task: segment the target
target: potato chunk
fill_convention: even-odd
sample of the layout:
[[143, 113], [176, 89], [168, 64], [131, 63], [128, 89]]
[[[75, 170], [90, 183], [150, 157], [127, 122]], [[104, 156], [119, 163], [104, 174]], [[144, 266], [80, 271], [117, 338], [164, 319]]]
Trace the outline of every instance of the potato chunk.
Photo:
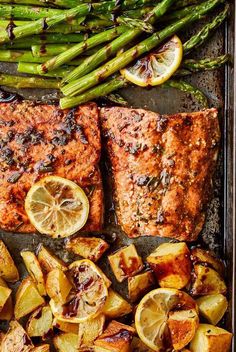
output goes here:
[[9, 329], [3, 338], [1, 345], [1, 352], [28, 352], [32, 350], [33, 346], [33, 344], [31, 340], [24, 329], [23, 328], [17, 321], [11, 321], [10, 324]]
[[151, 349], [142, 342], [138, 337], [134, 336], [131, 344], [131, 351], [134, 352], [153, 352], [153, 350]]
[[172, 344], [175, 350], [179, 350], [183, 348], [188, 345], [188, 344], [193, 338], [195, 334], [199, 324], [198, 314], [197, 314], [196, 310], [192, 309], [188, 309], [190, 310], [183, 310], [171, 312], [169, 313], [168, 326], [169, 327]]
[[1, 277], [8, 282], [15, 282], [19, 280], [19, 273], [11, 256], [7, 248], [2, 240], [0, 240], [0, 277]]
[[33, 252], [27, 251], [23, 251], [22, 250], [21, 255], [23, 259], [27, 270], [35, 283], [40, 295], [45, 296], [46, 294], [46, 290], [45, 285], [44, 276], [42, 271], [38, 260], [36, 256]]
[[99, 337], [102, 333], [104, 328], [105, 320], [105, 314], [101, 314], [96, 317], [92, 319], [90, 319], [84, 322], [79, 324], [78, 345], [79, 347], [83, 347], [82, 346], [86, 347], [93, 344], [94, 340]]
[[196, 264], [202, 264], [206, 263], [207, 264], [214, 269], [223, 277], [224, 277], [224, 273], [225, 269], [224, 263], [219, 259], [212, 253], [209, 251], [199, 248], [195, 248], [191, 250], [191, 258], [195, 265]]
[[116, 278], [119, 282], [123, 281], [127, 278], [134, 275], [142, 270], [143, 266], [142, 260], [140, 256], [138, 254], [134, 245], [132, 244], [130, 245], [122, 248], [113, 254], [109, 255], [108, 257], [111, 267]]
[[41, 307], [34, 312], [33, 313], [29, 318], [28, 322], [27, 323], [26, 330], [29, 336], [32, 337], [41, 337], [45, 338], [52, 328], [53, 318], [52, 312], [50, 306], [46, 305], [48, 306]]
[[0, 320], [4, 320], [8, 321], [11, 320], [11, 319], [13, 315], [13, 306], [12, 297], [10, 296], [7, 300], [5, 304], [0, 313]]
[[198, 265], [194, 265], [194, 281], [191, 290], [192, 295], [196, 296], [201, 295], [216, 294], [218, 293], [225, 294], [227, 290], [227, 288], [224, 281], [218, 273], [213, 269], [212, 268], [197, 264]]
[[50, 352], [50, 346], [47, 344], [43, 344], [45, 345], [41, 345], [33, 348], [32, 351], [33, 352]]
[[46, 282], [46, 287], [47, 293], [49, 296], [51, 298], [56, 302], [63, 304], [65, 303], [68, 296], [72, 287], [72, 285], [63, 271], [57, 268], [56, 268], [51, 271], [48, 274]]
[[209, 295], [201, 297], [195, 301], [197, 302], [199, 308], [200, 314], [212, 324], [217, 325], [218, 323], [222, 318], [227, 310], [228, 304], [226, 297], [221, 294], [212, 294], [214, 295]]
[[53, 323], [53, 327], [54, 327], [62, 331], [63, 332], [71, 333], [75, 334], [78, 334], [79, 324], [75, 323], [71, 323], [62, 321], [59, 319], [58, 318], [54, 318]]
[[77, 334], [69, 333], [63, 333], [53, 338], [53, 343], [55, 347], [58, 352], [78, 352], [78, 336]]
[[147, 293], [150, 288], [154, 285], [155, 281], [153, 275], [151, 271], [147, 271], [147, 272], [142, 273], [135, 276], [131, 277], [128, 278], [128, 291], [130, 300], [133, 302], [137, 301], [140, 297]]
[[66, 271], [67, 269], [67, 267], [65, 263], [60, 259], [50, 252], [47, 248], [42, 245], [41, 244], [38, 254], [38, 260], [40, 265], [42, 269], [45, 273], [49, 273], [52, 270], [56, 268], [61, 269], [59, 270]]
[[158, 281], [160, 287], [167, 288], [171, 288], [182, 289], [187, 285], [190, 280], [191, 276], [191, 270], [192, 266], [190, 258], [190, 252], [185, 242], [181, 242], [179, 243], [164, 243], [157, 247], [155, 251], [148, 256], [147, 261], [150, 265], [154, 272]]
[[95, 340], [94, 344], [95, 346], [101, 348], [99, 349], [94, 348], [96, 352], [99, 351], [105, 351], [107, 350], [111, 352], [129, 352], [133, 336], [135, 330], [130, 326], [125, 325], [113, 320], [109, 324], [107, 328], [102, 335]]
[[44, 299], [42, 297], [39, 293], [36, 287], [36, 286], [30, 277], [26, 277], [21, 283], [16, 293], [16, 300], [14, 309], [14, 313], [15, 317], [17, 320], [30, 313], [45, 303]]
[[120, 317], [129, 313], [132, 312], [132, 306], [121, 296], [110, 288], [108, 292], [108, 296], [105, 305], [103, 309], [103, 313], [109, 318], [115, 318]]
[[93, 237], [75, 237], [68, 241], [66, 245], [66, 248], [76, 254], [84, 258], [92, 260], [94, 262], [98, 261], [104, 253], [109, 247], [108, 243], [103, 240], [104, 239]]
[[229, 352], [230, 350], [232, 335], [231, 333], [221, 328], [208, 324], [200, 324], [198, 329], [191, 343], [190, 344], [190, 348], [191, 352]]
[[10, 290], [7, 285], [1, 277], [0, 278], [0, 311], [2, 311], [7, 302], [10, 297], [12, 290], [11, 292], [11, 288]]

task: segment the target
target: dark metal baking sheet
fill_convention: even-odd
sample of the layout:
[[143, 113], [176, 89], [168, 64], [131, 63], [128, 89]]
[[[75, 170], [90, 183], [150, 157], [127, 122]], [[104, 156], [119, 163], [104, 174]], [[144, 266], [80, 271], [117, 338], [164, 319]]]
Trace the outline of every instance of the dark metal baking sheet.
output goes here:
[[[208, 205], [206, 223], [198, 241], [204, 247], [212, 249], [225, 260], [227, 267], [227, 282], [229, 289], [229, 310], [223, 323], [225, 327], [234, 332], [235, 304], [234, 297], [236, 293], [235, 286], [235, 233], [236, 225], [235, 221], [236, 191], [236, 151], [235, 147], [236, 127], [236, 74], [232, 63], [223, 69], [212, 72], [195, 74], [190, 80], [204, 91], [210, 100], [211, 105], [219, 108], [222, 133], [222, 146], [214, 182], [214, 189], [212, 201]], [[147, 90], [134, 87], [122, 90], [122, 94], [133, 107], [140, 107], [163, 113], [172, 113], [186, 111], [195, 111], [201, 109], [200, 105], [189, 96], [174, 89], [164, 89], [158, 88]], [[103, 156], [101, 162], [104, 184], [106, 212], [105, 219], [105, 226], [102, 232], [108, 239], [112, 240], [115, 234], [117, 239], [111, 247], [112, 251], [123, 245], [134, 243], [140, 253], [144, 258], [165, 239], [157, 238], [150, 238], [128, 239], [116, 223], [114, 209], [112, 203], [109, 170], [106, 165], [105, 157]], [[27, 248], [35, 250], [39, 243], [43, 243], [67, 262], [75, 258], [65, 251], [63, 240], [55, 240], [36, 234], [21, 234], [0, 232], [0, 238], [4, 240], [18, 265], [22, 276], [26, 275], [25, 269], [20, 256], [20, 250]], [[218, 30], [203, 49], [195, 51], [194, 57], [212, 56], [221, 55], [225, 50], [235, 56], [235, 4], [232, 4], [231, 17], [225, 27]], [[18, 90], [17, 92], [27, 99], [38, 99], [46, 101], [57, 98], [57, 93], [44, 90]], [[99, 264], [104, 271], [113, 279], [113, 285], [124, 297], [127, 293], [126, 283], [118, 284], [112, 275], [106, 257]], [[15, 64], [0, 63], [0, 72], [15, 72]], [[195, 26], [193, 31], [197, 30], [200, 23]], [[232, 352], [235, 351], [235, 345], [233, 341]]]

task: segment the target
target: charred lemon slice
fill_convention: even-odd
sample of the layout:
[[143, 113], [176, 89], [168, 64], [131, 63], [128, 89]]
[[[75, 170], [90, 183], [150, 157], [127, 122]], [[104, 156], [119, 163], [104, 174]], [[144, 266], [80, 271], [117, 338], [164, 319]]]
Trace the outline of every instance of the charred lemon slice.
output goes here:
[[80, 323], [88, 320], [94, 318], [101, 313], [105, 304], [108, 294], [107, 285], [102, 271], [91, 261], [87, 259], [73, 262], [69, 267], [69, 276], [74, 287], [67, 302], [63, 305], [52, 300], [49, 302], [54, 316], [62, 321], [76, 323]]
[[[155, 351], [162, 351], [172, 347], [172, 336], [168, 325], [169, 315], [171, 311], [181, 311], [192, 310], [196, 312], [197, 306], [193, 299], [188, 294], [176, 289], [164, 288], [159, 288], [148, 293], [140, 302], [137, 308], [135, 316], [135, 326], [138, 334], [143, 343]], [[179, 327], [183, 328], [179, 321]], [[178, 334], [178, 331], [174, 333]]]
[[142, 87], [159, 85], [163, 83], [171, 77], [180, 65], [182, 60], [183, 54], [183, 49], [182, 44], [180, 39], [175, 35], [166, 43], [156, 51], [151, 53], [137, 61], [134, 65], [131, 65], [125, 68], [120, 71], [123, 76], [129, 81], [137, 85]]
[[65, 237], [72, 235], [81, 229], [85, 224], [87, 220], [89, 212], [89, 202], [87, 197], [83, 190], [75, 183], [67, 179], [56, 176], [49, 176], [42, 179], [31, 187], [26, 197], [25, 204], [25, 209], [30, 221], [37, 230], [41, 233], [49, 235], [54, 238]]

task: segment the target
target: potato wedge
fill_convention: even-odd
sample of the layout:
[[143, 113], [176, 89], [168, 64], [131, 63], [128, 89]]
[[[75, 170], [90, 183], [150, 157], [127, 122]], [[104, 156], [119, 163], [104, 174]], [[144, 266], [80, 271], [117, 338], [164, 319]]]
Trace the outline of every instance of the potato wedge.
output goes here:
[[66, 244], [66, 249], [84, 258], [92, 260], [93, 262], [97, 262], [109, 247], [108, 243], [103, 240], [104, 239], [93, 237], [76, 237], [69, 240]]
[[11, 321], [9, 327], [9, 329], [3, 338], [1, 345], [1, 352], [25, 352], [32, 351], [33, 345], [32, 341], [23, 328], [17, 321]]
[[200, 324], [196, 333], [191, 343], [190, 344], [190, 348], [191, 352], [229, 352], [230, 350], [231, 345], [232, 335], [231, 333], [221, 328], [208, 324]]
[[60, 330], [60, 331], [69, 333], [78, 334], [79, 326], [79, 324], [66, 322], [59, 320], [61, 319], [55, 318], [54, 317], [53, 323], [53, 327]]
[[42, 345], [35, 347], [30, 351], [34, 352], [50, 352], [50, 345], [46, 344]]
[[109, 255], [108, 258], [110, 264], [114, 274], [116, 278], [119, 282], [122, 282], [127, 278], [136, 274], [142, 270], [143, 268], [143, 263], [141, 258], [138, 254], [134, 245], [132, 244], [130, 245], [122, 248], [113, 254]]
[[174, 311], [169, 313], [168, 323], [168, 327], [169, 327], [172, 344], [175, 350], [180, 350], [189, 344], [189, 343], [193, 338], [196, 332], [199, 325], [199, 320], [197, 312], [193, 309], [188, 309], [190, 310], [186, 310]]
[[63, 271], [58, 268], [54, 269], [48, 273], [46, 283], [46, 289], [47, 293], [49, 296], [51, 298], [56, 302], [63, 304], [65, 303], [68, 296], [72, 288], [72, 284], [71, 283]]
[[190, 252], [185, 242], [180, 242], [178, 243], [164, 243], [158, 246], [154, 252], [147, 257], [147, 261], [150, 265], [153, 270], [156, 277], [160, 286], [164, 288], [172, 288], [181, 289], [185, 287], [189, 282], [191, 278], [191, 272], [192, 266], [190, 258]]
[[61, 269], [59, 270], [66, 271], [67, 269], [67, 267], [65, 263], [60, 259], [50, 252], [47, 248], [42, 245], [41, 245], [38, 252], [38, 260], [43, 272], [48, 273], [52, 270], [56, 268]]
[[194, 264], [207, 264], [215, 270], [223, 277], [224, 277], [224, 273], [225, 269], [224, 263], [214, 255], [215, 254], [211, 252], [200, 248], [193, 248], [191, 251], [191, 258]]
[[196, 301], [198, 305], [199, 309], [201, 315], [206, 319], [213, 325], [217, 325], [218, 323], [223, 317], [227, 309], [228, 305], [228, 303], [226, 297], [221, 294], [212, 294], [214, 295], [209, 295], [201, 297], [198, 299]]
[[79, 324], [78, 341], [78, 346], [81, 347], [85, 347], [93, 344], [94, 340], [99, 337], [102, 333], [104, 328], [105, 320], [105, 316], [104, 314], [100, 314], [95, 318], [91, 319]]
[[8, 288], [7, 284], [4, 281], [0, 276], [0, 312], [1, 312], [6, 304], [6, 303], [10, 297], [12, 290]]
[[78, 336], [77, 334], [69, 333], [63, 333], [56, 336], [53, 339], [54, 348], [55, 347], [57, 351], [62, 352], [78, 352]]
[[53, 319], [53, 315], [51, 309], [49, 305], [47, 305], [37, 309], [37, 310], [32, 313], [27, 322], [26, 329], [27, 332], [30, 337], [41, 337], [46, 338], [49, 333], [52, 329]]
[[198, 264], [194, 266], [194, 281], [191, 288], [191, 294], [194, 296], [203, 295], [216, 294], [218, 293], [225, 294], [227, 290], [226, 284], [219, 274], [214, 269]]
[[115, 318], [120, 317], [129, 313], [132, 312], [132, 306], [121, 296], [110, 288], [108, 292], [108, 296], [105, 305], [103, 309], [103, 312], [107, 318]]
[[44, 276], [38, 260], [36, 256], [33, 252], [29, 251], [22, 251], [21, 253], [21, 257], [22, 257], [27, 270], [29, 274], [32, 278], [35, 283], [38, 290], [41, 296], [45, 296], [47, 294], [46, 292]]
[[24, 316], [32, 312], [45, 303], [44, 299], [43, 298], [39, 293], [35, 284], [31, 278], [27, 276], [21, 283], [16, 293], [16, 298], [14, 310], [14, 314], [16, 319], [18, 320]]
[[7, 248], [2, 240], [0, 240], [0, 277], [1, 277], [8, 282], [15, 282], [19, 280], [19, 273], [11, 256]]
[[146, 271], [146, 272], [139, 274], [135, 276], [131, 277], [128, 278], [128, 292], [130, 300], [133, 302], [137, 301], [140, 297], [147, 293], [150, 288], [154, 285], [155, 281], [155, 280], [151, 271]]
[[0, 313], [0, 320], [7, 321], [11, 320], [13, 316], [13, 303], [11, 295], [7, 300], [5, 304]]
[[[96, 346], [95, 351], [104, 351], [101, 349], [107, 350], [111, 352], [129, 352], [132, 340], [135, 330], [130, 326], [125, 325], [113, 320], [109, 324], [107, 328], [101, 336], [100, 336], [95, 340], [94, 345]], [[100, 350], [96, 348], [99, 346]]]

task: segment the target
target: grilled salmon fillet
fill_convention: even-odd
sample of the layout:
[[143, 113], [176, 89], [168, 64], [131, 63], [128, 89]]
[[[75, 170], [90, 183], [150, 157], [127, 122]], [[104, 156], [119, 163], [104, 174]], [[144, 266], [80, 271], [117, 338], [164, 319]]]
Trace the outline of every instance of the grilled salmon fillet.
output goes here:
[[24, 209], [24, 202], [26, 195], [32, 184], [41, 178], [51, 174], [63, 177], [74, 181], [84, 189], [88, 196], [90, 204], [90, 211], [88, 221], [83, 230], [92, 231], [101, 229], [103, 218], [103, 195], [101, 175], [98, 164], [100, 159], [101, 148], [100, 133], [98, 122], [98, 107], [93, 103], [69, 110], [60, 110], [56, 105], [41, 105], [30, 102], [25, 101], [13, 103], [0, 103], [0, 227], [6, 231], [31, 232], [35, 230], [29, 222]]
[[217, 110], [211, 109], [194, 113], [185, 113], [166, 116], [149, 111], [115, 107], [110, 108], [102, 108], [100, 114], [102, 127], [112, 167], [114, 190], [114, 197], [116, 201], [116, 211], [119, 223], [129, 237], [148, 236], [168, 237], [186, 241], [192, 241], [196, 239], [203, 226], [205, 218], [205, 207], [209, 199], [213, 174], [217, 158], [220, 135]]

